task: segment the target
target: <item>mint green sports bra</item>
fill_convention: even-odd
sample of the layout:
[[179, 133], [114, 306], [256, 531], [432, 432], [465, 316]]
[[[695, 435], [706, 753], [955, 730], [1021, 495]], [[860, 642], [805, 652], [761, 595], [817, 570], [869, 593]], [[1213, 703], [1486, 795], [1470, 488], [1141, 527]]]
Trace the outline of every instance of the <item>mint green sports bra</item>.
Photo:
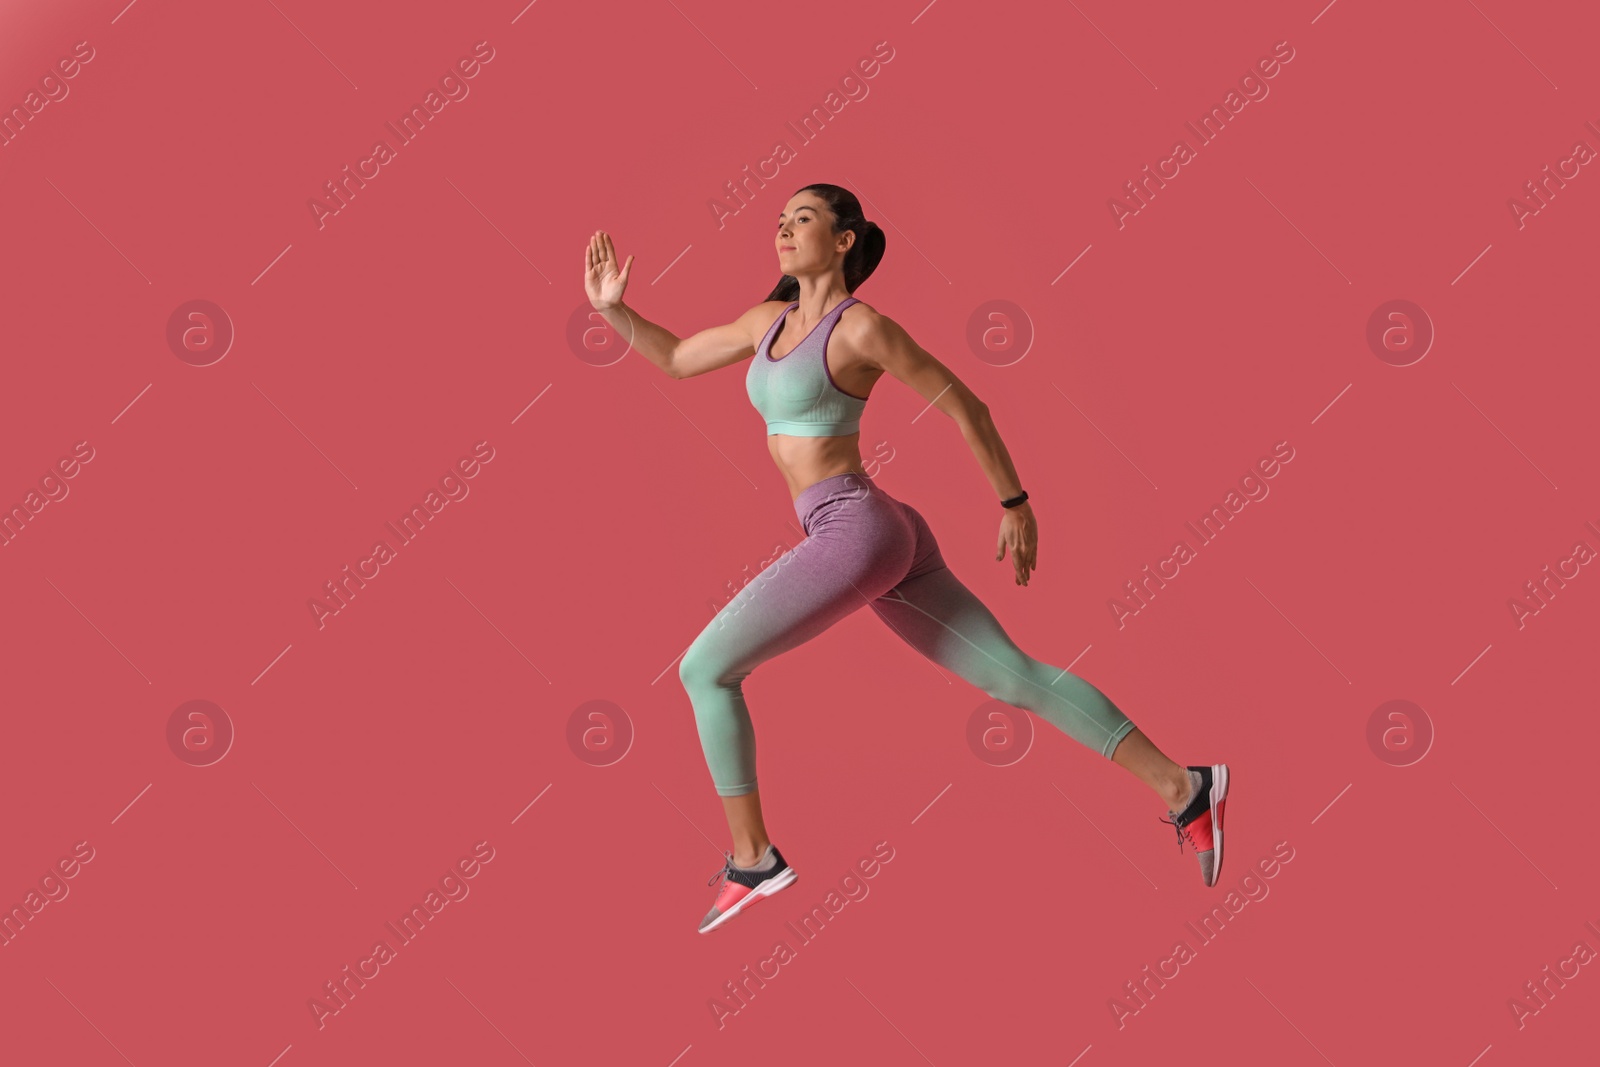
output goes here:
[[748, 398], [766, 422], [768, 435], [779, 434], [814, 437], [848, 435], [858, 432], [860, 417], [867, 399], [846, 393], [834, 383], [826, 359], [827, 342], [843, 310], [859, 300], [849, 296], [830, 311], [794, 349], [778, 360], [771, 359], [770, 350], [790, 311], [798, 307], [798, 302], [791, 302], [769, 329], [751, 361], [746, 380]]

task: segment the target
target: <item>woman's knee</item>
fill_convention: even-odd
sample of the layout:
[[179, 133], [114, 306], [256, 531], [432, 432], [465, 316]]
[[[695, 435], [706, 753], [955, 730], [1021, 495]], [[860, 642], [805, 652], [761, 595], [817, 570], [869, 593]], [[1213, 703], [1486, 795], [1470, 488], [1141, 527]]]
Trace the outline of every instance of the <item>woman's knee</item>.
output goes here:
[[992, 697], [1018, 707], [1026, 707], [1037, 701], [1038, 688], [1033, 669], [1034, 661], [1021, 653], [997, 655], [986, 661], [979, 686]]
[[741, 677], [734, 670], [727, 656], [719, 652], [715, 642], [707, 638], [713, 633], [709, 630], [693, 642], [680, 661], [678, 674], [683, 687], [692, 694], [697, 690], [720, 687], [725, 688], [737, 685]]

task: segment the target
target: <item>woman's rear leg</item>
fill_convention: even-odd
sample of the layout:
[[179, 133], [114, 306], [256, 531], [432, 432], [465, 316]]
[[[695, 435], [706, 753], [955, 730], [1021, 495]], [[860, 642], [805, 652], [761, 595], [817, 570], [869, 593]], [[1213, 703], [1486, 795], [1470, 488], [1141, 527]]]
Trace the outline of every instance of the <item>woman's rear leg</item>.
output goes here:
[[1020, 649], [985, 605], [945, 566], [901, 583], [875, 601], [872, 608], [895, 632], [926, 657], [999, 700], [1035, 713], [1075, 740], [1130, 771], [1159, 795], [1169, 810], [1180, 810], [1189, 797], [1191, 781], [1185, 768], [1166, 757], [1104, 693], [1083, 678], [1032, 657]]

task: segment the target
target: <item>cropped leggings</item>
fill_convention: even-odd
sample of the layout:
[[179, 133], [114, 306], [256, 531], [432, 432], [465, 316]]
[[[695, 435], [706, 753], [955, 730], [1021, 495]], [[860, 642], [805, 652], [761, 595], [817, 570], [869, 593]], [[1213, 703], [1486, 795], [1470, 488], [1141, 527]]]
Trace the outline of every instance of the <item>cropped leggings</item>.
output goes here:
[[705, 758], [719, 796], [744, 796], [757, 788], [754, 732], [741, 683], [759, 664], [807, 641], [866, 604], [915, 650], [997, 699], [1035, 713], [1071, 737], [1108, 758], [1135, 724], [1090, 682], [1026, 655], [1009, 637], [992, 614], [948, 569], [928, 524], [915, 509], [895, 499], [862, 474], [849, 472], [809, 485], [794, 502], [806, 538], [752, 579], [707, 625], [683, 655], [678, 673], [692, 704]]

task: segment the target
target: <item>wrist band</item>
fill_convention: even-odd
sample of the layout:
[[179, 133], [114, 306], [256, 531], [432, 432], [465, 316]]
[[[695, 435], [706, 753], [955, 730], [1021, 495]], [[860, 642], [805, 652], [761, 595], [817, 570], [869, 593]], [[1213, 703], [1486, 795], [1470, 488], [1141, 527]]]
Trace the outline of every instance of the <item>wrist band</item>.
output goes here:
[[1005, 500], [1001, 500], [1001, 506], [1008, 509], [1019, 505], [1028, 500], [1028, 492], [1022, 491], [1019, 495]]

